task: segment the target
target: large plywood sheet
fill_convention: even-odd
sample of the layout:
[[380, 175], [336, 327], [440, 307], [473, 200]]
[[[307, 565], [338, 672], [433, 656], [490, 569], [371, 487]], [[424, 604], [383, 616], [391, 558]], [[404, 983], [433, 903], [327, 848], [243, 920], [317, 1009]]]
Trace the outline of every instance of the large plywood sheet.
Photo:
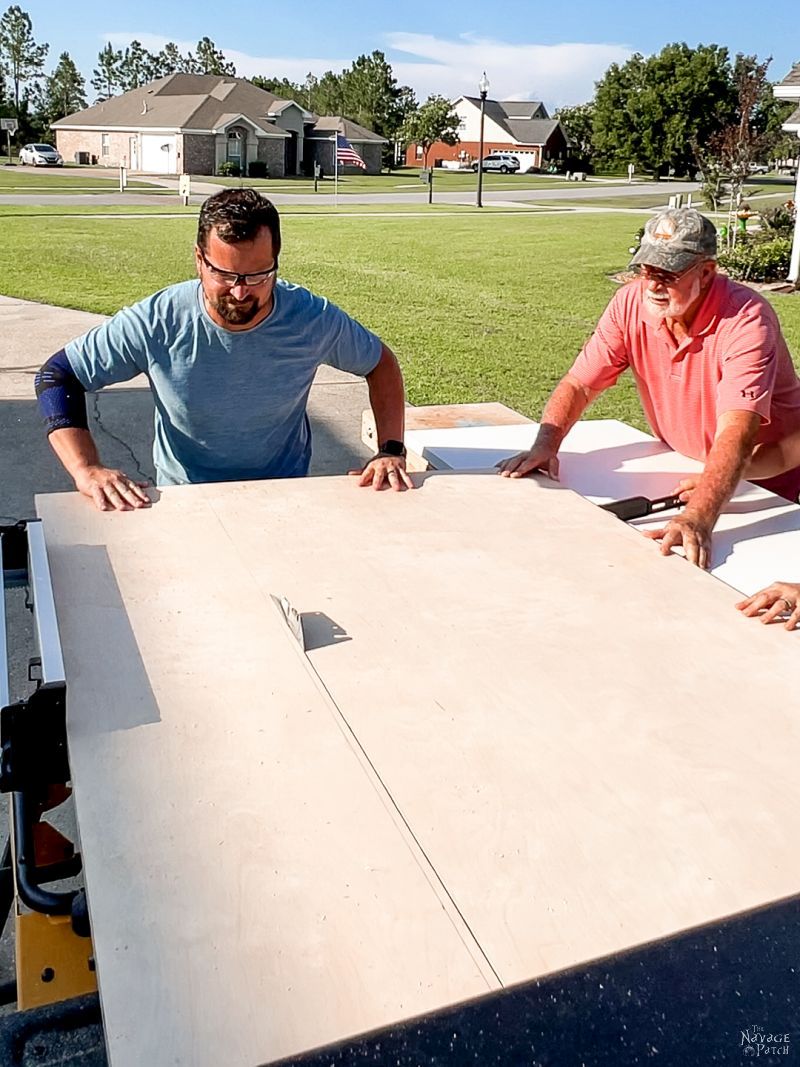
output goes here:
[[[101, 516], [73, 494], [38, 500], [46, 527], [67, 672], [70, 751], [108, 1046], [113, 1067], [174, 1063], [194, 1066], [261, 1063], [496, 988], [497, 980], [377, 778], [313, 678], [269, 597], [255, 587], [235, 545], [200, 494], [167, 492], [150, 513]], [[262, 525], [261, 553], [274, 540]]]
[[[215, 512], [234, 535], [256, 583], [263, 589], [279, 584], [299, 610], [330, 614], [351, 639], [310, 652], [313, 663], [373, 762], [503, 982], [519, 981], [769, 902], [798, 891], [800, 867], [785, 847], [800, 826], [800, 792], [795, 771], [800, 745], [794, 674], [798, 640], [780, 629], [764, 629], [737, 614], [731, 589], [676, 557], [665, 558], [637, 532], [554, 483], [510, 482], [492, 475], [433, 475], [409, 496], [376, 497], [336, 484], [205, 493]], [[267, 555], [257, 553], [259, 515], [281, 529], [303, 529], [307, 534]], [[766, 848], [776, 864], [753, 865], [754, 851]]]
[[[560, 454], [560, 482], [596, 503], [639, 495], [654, 498], [672, 494], [678, 482], [687, 475], [701, 472], [703, 464], [668, 449], [664, 443], [617, 420], [586, 420], [578, 422], [565, 439]], [[750, 483], [742, 482], [717, 523], [712, 544], [711, 570], [714, 575], [747, 596], [777, 579], [800, 582], [800, 508]], [[497, 462], [532, 445], [538, 424], [518, 425], [493, 425], [414, 428], [406, 436], [410, 447], [436, 469], [465, 471], [492, 468]], [[643, 519], [635, 524], [643, 530], [664, 524], [662, 518], [656, 524]]]
[[[149, 512], [102, 516], [75, 495], [39, 499], [51, 552], [70, 688], [70, 742], [99, 962], [100, 986], [115, 1063], [147, 1062], [132, 1028], [153, 1017], [153, 1039], [198, 1056], [177, 1062], [255, 1062], [339, 1037], [504, 983], [518, 982], [796, 893], [800, 866], [790, 846], [800, 829], [800, 730], [795, 709], [797, 639], [738, 617], [730, 589], [676, 557], [665, 558], [638, 533], [561, 486], [537, 480], [510, 481], [488, 474], [430, 474], [410, 494], [373, 493], [344, 478], [167, 489]], [[312, 625], [317, 689], [281, 627], [270, 596], [284, 594]], [[219, 1052], [237, 1029], [243, 1033], [238, 1059]]]

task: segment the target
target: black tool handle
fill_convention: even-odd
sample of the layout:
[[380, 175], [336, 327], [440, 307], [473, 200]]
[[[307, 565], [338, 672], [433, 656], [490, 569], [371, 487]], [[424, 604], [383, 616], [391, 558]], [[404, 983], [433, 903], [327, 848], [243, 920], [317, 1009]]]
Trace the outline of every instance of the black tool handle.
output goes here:
[[682, 507], [684, 503], [679, 495], [673, 495], [652, 500], [649, 514], [676, 509]]
[[683, 502], [677, 494], [652, 500], [643, 496], [632, 497], [602, 505], [602, 509], [607, 510], [622, 520], [626, 521], [681, 507]]

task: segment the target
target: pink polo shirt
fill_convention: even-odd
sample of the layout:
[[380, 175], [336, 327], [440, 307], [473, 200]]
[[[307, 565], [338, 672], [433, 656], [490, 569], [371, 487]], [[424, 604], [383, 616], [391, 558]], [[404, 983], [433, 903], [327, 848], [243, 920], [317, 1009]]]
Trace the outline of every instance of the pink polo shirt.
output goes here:
[[[593, 334], [574, 363], [571, 373], [586, 387], [600, 391], [614, 385], [622, 372], [630, 366], [651, 431], [674, 450], [704, 462], [713, 444], [718, 418], [725, 412], [737, 410], [757, 412], [762, 423], [757, 442], [775, 442], [800, 428], [800, 384], [776, 315], [769, 303], [752, 289], [717, 274], [691, 326], [689, 336], [677, 345], [665, 323], [647, 315], [642, 295], [642, 282], [637, 280], [621, 287], [607, 306]], [[800, 491], [800, 467], [758, 484], [795, 501]]]

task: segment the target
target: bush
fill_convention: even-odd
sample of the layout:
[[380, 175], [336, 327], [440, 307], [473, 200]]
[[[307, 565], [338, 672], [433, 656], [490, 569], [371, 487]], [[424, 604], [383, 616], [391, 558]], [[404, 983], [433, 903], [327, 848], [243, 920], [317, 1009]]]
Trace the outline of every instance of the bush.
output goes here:
[[788, 238], [779, 237], [768, 240], [743, 239], [730, 251], [720, 253], [718, 260], [721, 267], [733, 278], [738, 280], [767, 282], [785, 280], [789, 271], [792, 241]]
[[233, 177], [239, 177], [241, 172], [238, 164], [230, 161], [225, 161], [218, 166], [218, 173], [220, 176]]
[[766, 210], [760, 213], [762, 229], [769, 238], [785, 238], [792, 239], [794, 232], [796, 212], [794, 202], [789, 201], [775, 208]]
[[254, 160], [249, 163], [248, 170], [248, 176], [252, 178], [268, 178], [268, 170], [266, 162], [259, 160]]

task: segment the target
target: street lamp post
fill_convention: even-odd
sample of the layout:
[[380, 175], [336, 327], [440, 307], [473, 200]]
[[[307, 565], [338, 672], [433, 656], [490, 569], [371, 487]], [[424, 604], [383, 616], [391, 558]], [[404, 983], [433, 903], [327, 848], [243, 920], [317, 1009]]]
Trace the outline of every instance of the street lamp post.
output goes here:
[[485, 104], [489, 87], [489, 82], [484, 71], [478, 86], [479, 90], [481, 104], [480, 115], [479, 151], [478, 164], [477, 207], [482, 208], [483, 155], [484, 153], [484, 130]]

